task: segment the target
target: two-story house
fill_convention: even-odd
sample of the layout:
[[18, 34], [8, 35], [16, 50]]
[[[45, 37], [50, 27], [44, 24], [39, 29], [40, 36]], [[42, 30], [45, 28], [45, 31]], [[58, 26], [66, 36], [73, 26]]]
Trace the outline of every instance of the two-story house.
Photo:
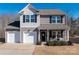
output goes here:
[[35, 8], [30, 4], [27, 5], [27, 6], [20, 11], [19, 12], [20, 17], [20, 21], [17, 21], [13, 22], [14, 25], [11, 25], [12, 23], [10, 24], [6, 27], [5, 36], [5, 41], [8, 43], [22, 43], [35, 44], [39, 43], [41, 44], [42, 42], [46, 42], [50, 40], [56, 40], [69, 41], [69, 27], [67, 25], [67, 17], [65, 13], [60, 10], [56, 9], [38, 9], [38, 10]]

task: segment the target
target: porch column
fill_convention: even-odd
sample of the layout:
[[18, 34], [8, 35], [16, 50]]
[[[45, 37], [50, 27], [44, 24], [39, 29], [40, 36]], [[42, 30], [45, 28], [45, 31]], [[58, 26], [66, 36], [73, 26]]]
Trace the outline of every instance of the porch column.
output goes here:
[[20, 29], [20, 43], [23, 43], [23, 32], [21, 28]]
[[65, 41], [69, 41], [69, 30], [65, 30], [63, 33], [63, 38], [64, 36]]
[[67, 41], [69, 41], [69, 30], [67, 30]]
[[40, 37], [40, 30], [38, 30], [38, 44], [42, 43], [41, 42]]
[[66, 31], [67, 30], [63, 31], [63, 36], [65, 42], [66, 40], [66, 36], [67, 38]]
[[47, 42], [49, 42], [49, 30], [47, 30]]

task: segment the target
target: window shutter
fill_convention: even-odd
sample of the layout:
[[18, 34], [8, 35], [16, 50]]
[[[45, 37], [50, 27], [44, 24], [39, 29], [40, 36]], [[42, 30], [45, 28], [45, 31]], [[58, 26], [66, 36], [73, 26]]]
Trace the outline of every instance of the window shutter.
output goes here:
[[37, 22], [37, 15], [35, 15], [35, 22]]
[[25, 15], [23, 15], [23, 24], [25, 21]]
[[61, 23], [63, 23], [63, 16], [61, 16]]
[[50, 24], [51, 22], [51, 17], [53, 16], [50, 16]]

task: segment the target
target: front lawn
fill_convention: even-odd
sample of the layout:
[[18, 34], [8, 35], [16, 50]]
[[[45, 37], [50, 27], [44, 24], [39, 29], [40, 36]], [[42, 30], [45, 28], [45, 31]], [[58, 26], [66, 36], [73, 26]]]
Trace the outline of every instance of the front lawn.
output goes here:
[[43, 45], [45, 46], [37, 45], [36, 47], [33, 54], [36, 55], [75, 55], [75, 54], [79, 55], [79, 44], [73, 44], [73, 46], [47, 46]]

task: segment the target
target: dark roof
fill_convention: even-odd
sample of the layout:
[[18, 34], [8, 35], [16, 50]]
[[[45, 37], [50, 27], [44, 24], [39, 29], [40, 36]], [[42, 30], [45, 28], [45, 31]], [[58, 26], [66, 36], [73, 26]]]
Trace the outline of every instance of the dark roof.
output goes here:
[[20, 21], [15, 21], [9, 24], [8, 25], [6, 28], [7, 31], [17, 31], [18, 30], [19, 32], [20, 28]]
[[15, 21], [9, 24], [7, 25], [9, 26], [20, 27], [20, 21]]

